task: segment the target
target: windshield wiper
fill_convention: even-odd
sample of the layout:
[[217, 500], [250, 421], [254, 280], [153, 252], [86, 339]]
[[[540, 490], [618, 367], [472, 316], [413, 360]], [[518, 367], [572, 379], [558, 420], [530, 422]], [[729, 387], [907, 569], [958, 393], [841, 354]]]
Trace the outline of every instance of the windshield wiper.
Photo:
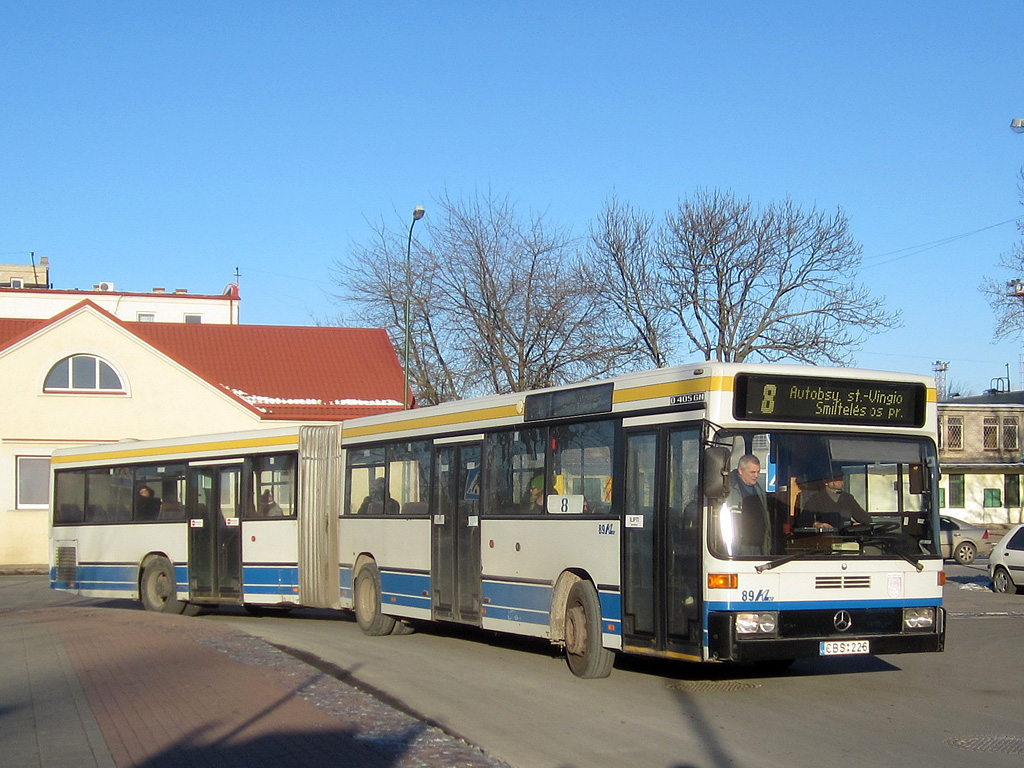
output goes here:
[[832, 557], [842, 553], [842, 551], [835, 551], [807, 550], [805, 551], [785, 556], [761, 565], [755, 566], [755, 571], [758, 573], [773, 569], [792, 561], [812, 557]]
[[[803, 552], [785, 556], [755, 567], [755, 571], [760, 574], [767, 570], [771, 570], [792, 561], [813, 557], [832, 557], [845, 554], [844, 550], [833, 550], [825, 552], [818, 550], [808, 550]], [[924, 567], [920, 560], [912, 557], [899, 550], [893, 543], [883, 539], [870, 539], [860, 541], [861, 546], [870, 545], [878, 546], [914, 566], [918, 572], [923, 571]]]
[[918, 572], [923, 571], [924, 567], [920, 560], [907, 555], [894, 545], [893, 542], [883, 539], [869, 539], [861, 542], [862, 546], [871, 545], [877, 546], [914, 566]]

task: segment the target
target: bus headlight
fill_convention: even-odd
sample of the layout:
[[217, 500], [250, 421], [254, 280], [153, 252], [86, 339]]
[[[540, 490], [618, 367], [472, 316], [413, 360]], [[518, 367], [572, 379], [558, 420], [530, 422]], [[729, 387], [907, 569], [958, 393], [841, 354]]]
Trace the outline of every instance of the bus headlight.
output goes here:
[[752, 635], [771, 636], [776, 634], [778, 625], [778, 612], [774, 611], [766, 612], [749, 612], [737, 613], [735, 617], [735, 629], [737, 635]]
[[935, 623], [935, 609], [932, 607], [911, 607], [903, 609], [903, 626], [905, 631], [926, 631], [931, 629]]

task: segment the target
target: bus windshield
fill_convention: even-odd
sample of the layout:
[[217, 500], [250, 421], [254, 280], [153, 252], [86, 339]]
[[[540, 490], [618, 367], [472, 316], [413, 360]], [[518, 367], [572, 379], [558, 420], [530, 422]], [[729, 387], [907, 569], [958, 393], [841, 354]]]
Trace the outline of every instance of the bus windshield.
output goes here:
[[895, 556], [915, 561], [922, 556], [937, 555], [934, 525], [937, 461], [931, 440], [831, 433], [726, 430], [719, 432], [714, 442], [731, 448], [733, 461], [727, 498], [709, 499], [710, 548], [719, 557], [795, 558]]

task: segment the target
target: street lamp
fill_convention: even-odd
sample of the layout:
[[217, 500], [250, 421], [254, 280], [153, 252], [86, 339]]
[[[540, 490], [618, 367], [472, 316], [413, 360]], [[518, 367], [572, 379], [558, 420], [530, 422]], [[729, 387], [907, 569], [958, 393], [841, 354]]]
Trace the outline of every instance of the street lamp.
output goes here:
[[1011, 130], [1017, 133], [1024, 133], [1024, 118], [1015, 118], [1011, 120]]
[[424, 217], [425, 209], [421, 206], [416, 206], [413, 211], [412, 218], [409, 229], [406, 258], [405, 291], [404, 322], [404, 377], [403, 410], [407, 410], [410, 406], [409, 383], [410, 337], [411, 258], [411, 243], [413, 231], [416, 222]]

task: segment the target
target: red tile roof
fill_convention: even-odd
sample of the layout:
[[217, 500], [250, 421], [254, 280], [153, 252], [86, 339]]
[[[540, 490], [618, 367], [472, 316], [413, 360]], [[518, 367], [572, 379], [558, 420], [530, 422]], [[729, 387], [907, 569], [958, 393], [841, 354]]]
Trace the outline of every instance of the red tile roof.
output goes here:
[[88, 300], [48, 320], [0, 318], [0, 350], [88, 304], [205, 381], [232, 395], [266, 420], [332, 421], [402, 409], [404, 378], [401, 364], [384, 330], [326, 327], [145, 323], [122, 321]]
[[268, 419], [333, 420], [400, 409], [405, 376], [385, 330], [321, 327], [180, 324], [127, 322], [125, 328], [209, 382], [237, 395]]
[[7, 318], [0, 318], [0, 349], [3, 349], [35, 330], [46, 325], [50, 321], [35, 319]]

